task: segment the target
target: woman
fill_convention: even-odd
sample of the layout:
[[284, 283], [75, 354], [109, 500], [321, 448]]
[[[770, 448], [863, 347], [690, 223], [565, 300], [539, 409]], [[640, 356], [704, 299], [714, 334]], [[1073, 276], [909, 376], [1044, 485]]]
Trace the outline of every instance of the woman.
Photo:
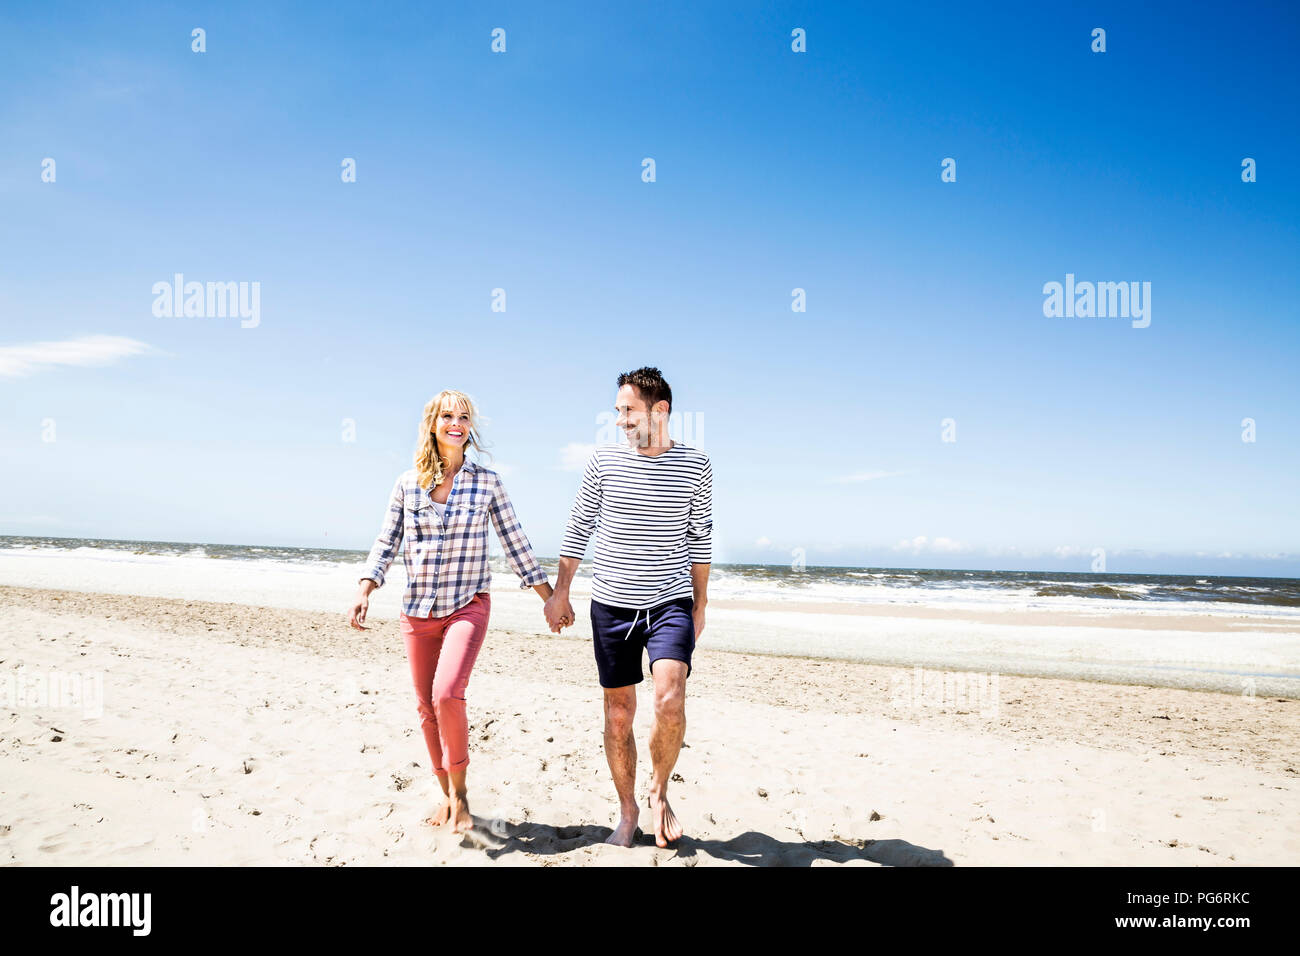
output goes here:
[[407, 577], [400, 623], [415, 686], [422, 729], [435, 774], [446, 800], [428, 821], [436, 827], [451, 821], [455, 833], [473, 826], [466, 795], [468, 736], [465, 696], [470, 673], [485, 636], [490, 612], [488, 549], [488, 521], [495, 527], [512, 570], [545, 601], [553, 591], [514, 513], [498, 474], [464, 457], [468, 448], [482, 449], [473, 400], [459, 391], [443, 390], [425, 406], [414, 468], [398, 476], [383, 525], [371, 550], [350, 619], [351, 626], [362, 630], [371, 592], [384, 584], [385, 573], [401, 545]]

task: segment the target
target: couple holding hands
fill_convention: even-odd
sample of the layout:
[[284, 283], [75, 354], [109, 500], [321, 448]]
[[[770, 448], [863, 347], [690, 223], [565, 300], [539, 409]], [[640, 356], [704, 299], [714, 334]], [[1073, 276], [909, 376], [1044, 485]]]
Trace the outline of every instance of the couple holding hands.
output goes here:
[[615, 409], [627, 443], [599, 445], [587, 461], [564, 535], [554, 589], [535, 557], [497, 473], [466, 458], [466, 450], [481, 448], [475, 406], [465, 393], [445, 389], [425, 406], [415, 467], [398, 478], [350, 615], [350, 625], [363, 630], [370, 594], [381, 585], [400, 547], [407, 577], [400, 623], [416, 693], [421, 724], [435, 775], [446, 799], [429, 822], [461, 832], [473, 826], [466, 794], [468, 731], [465, 696], [471, 671], [485, 637], [490, 613], [488, 524], [494, 527], [513, 571], [545, 601], [544, 614], [553, 633], [575, 622], [569, 589], [592, 535], [596, 535], [590, 609], [594, 652], [604, 699], [604, 746], [619, 802], [619, 821], [606, 842], [631, 847], [637, 836], [640, 808], [635, 796], [636, 750], [632, 729], [644, 650], [655, 686], [655, 714], [650, 743], [652, 768], [649, 797], [657, 846], [666, 847], [684, 832], [667, 799], [667, 786], [685, 735], [685, 686], [695, 643], [703, 630], [711, 552], [711, 462], [703, 451], [668, 438], [671, 390], [658, 369], [648, 367], [618, 375]]

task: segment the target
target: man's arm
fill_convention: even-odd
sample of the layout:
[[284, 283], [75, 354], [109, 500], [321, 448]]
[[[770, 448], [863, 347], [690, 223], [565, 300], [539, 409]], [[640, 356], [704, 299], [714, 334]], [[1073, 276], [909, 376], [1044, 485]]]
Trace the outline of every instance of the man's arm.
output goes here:
[[570, 584], [585, 554], [590, 538], [596, 527], [600, 506], [602, 492], [596, 453], [592, 453], [586, 465], [582, 481], [573, 504], [560, 551], [560, 558], [554, 592], [545, 609], [547, 621], [552, 631], [558, 633], [562, 626], [573, 623], [575, 618], [570, 599]]
[[567, 600], [571, 582], [580, 564], [580, 559], [569, 557], [560, 557], [555, 588], [556, 593], [562, 593]]
[[569, 557], [560, 557], [555, 587], [544, 607], [545, 617], [552, 632], [559, 633], [563, 627], [574, 623], [575, 617], [569, 595], [570, 584], [580, 563], [580, 559]]
[[705, 624], [705, 610], [707, 603], [707, 585], [711, 564], [707, 563], [692, 563], [691, 568], [691, 573], [693, 588], [693, 615], [695, 630], [695, 640], [698, 641], [703, 631]]
[[581, 483], [574, 501], [560, 550], [560, 558], [572, 558], [579, 562], [583, 559], [591, 536], [595, 530], [600, 509], [602, 492], [597, 452], [593, 452], [586, 463]]
[[711, 462], [706, 457], [696, 489], [692, 496], [688, 517], [686, 537], [692, 577], [694, 610], [695, 638], [697, 642], [704, 630], [707, 599], [707, 584], [711, 565], [712, 525], [711, 503], [712, 481]]

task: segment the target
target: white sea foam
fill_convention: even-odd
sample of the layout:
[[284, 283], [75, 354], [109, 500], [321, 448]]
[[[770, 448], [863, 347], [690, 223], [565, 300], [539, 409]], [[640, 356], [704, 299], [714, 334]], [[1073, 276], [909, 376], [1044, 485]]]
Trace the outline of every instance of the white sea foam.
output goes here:
[[[1295, 625], [1295, 609], [1187, 602], [1141, 607], [1137, 601], [1066, 597], [1034, 598], [1034, 587], [993, 590], [958, 586], [932, 587], [814, 582], [792, 587], [723, 571], [711, 578], [710, 597], [748, 599], [778, 604], [778, 609], [760, 611], [709, 607], [709, 628], [702, 644], [713, 648], [925, 666], [1206, 688], [1240, 693], [1250, 680], [1261, 694], [1300, 696], [1300, 636], [1273, 628]], [[337, 613], [341, 624], [356, 590], [362, 564], [263, 558], [216, 560], [198, 553], [136, 554], [122, 549], [83, 547], [72, 549], [0, 548], [0, 584], [235, 603]], [[1102, 620], [1117, 613], [1151, 615], [1202, 613], [1225, 618], [1221, 629], [1201, 631], [1072, 626], [1045, 627], [977, 620], [926, 619], [905, 614], [920, 605], [983, 612], [1020, 609], [1071, 610]], [[540, 601], [532, 591], [522, 591], [514, 574], [503, 568], [493, 572], [493, 626], [524, 632], [545, 633]], [[372, 596], [370, 620], [396, 619], [406, 578], [400, 559], [391, 565], [389, 582]], [[898, 607], [899, 616], [808, 613], [809, 601]], [[587, 633], [584, 578], [573, 587], [582, 632]]]

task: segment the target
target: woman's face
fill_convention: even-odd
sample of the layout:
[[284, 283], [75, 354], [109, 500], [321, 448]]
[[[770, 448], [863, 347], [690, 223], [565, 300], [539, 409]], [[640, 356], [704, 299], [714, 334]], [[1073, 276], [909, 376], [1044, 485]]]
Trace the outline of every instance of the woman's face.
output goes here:
[[444, 405], [435, 420], [435, 438], [441, 447], [453, 446], [463, 448], [469, 439], [471, 419], [468, 411], [462, 406], [454, 406]]

